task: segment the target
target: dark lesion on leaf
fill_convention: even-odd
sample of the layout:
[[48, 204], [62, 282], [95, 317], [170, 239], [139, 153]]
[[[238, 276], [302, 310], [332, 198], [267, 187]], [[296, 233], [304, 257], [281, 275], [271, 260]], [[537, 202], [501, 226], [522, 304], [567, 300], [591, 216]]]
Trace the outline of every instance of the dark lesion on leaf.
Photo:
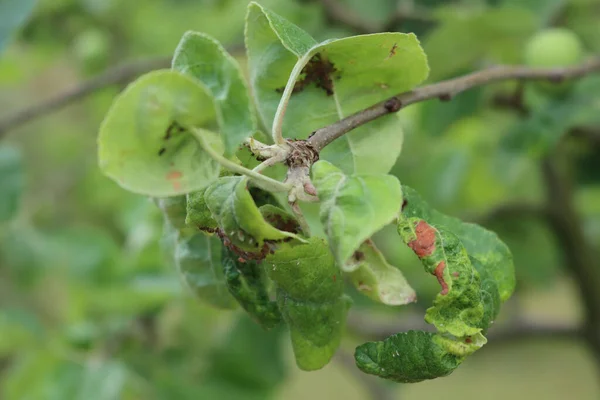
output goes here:
[[301, 233], [301, 229], [297, 221], [292, 217], [288, 217], [284, 215], [272, 213], [264, 216], [265, 220], [271, 225], [277, 229], [286, 232], [297, 234]]
[[407, 199], [403, 199], [402, 205], [401, 207], [401, 211], [403, 211], [408, 204], [408, 200]]
[[265, 240], [262, 246], [259, 247], [258, 243], [255, 243], [256, 249], [255, 251], [249, 251], [241, 248], [234, 244], [230, 237], [220, 228], [218, 228], [213, 231], [221, 240], [224, 246], [234, 254], [238, 256], [237, 262], [242, 263], [251, 261], [259, 263], [263, 261], [269, 254], [274, 254], [278, 247], [278, 243], [291, 241], [293, 238], [287, 238], [280, 240]]
[[[311, 84], [314, 83], [317, 88], [323, 89], [328, 96], [333, 95], [333, 79], [339, 80], [341, 76], [339, 74], [335, 75], [338, 71], [332, 62], [331, 62], [320, 53], [316, 53], [304, 67], [301, 72], [300, 78], [295, 82], [292, 94], [301, 92], [302, 91]], [[278, 88], [275, 90], [280, 93], [284, 91], [284, 87]]]
[[358, 250], [354, 252], [352, 257], [353, 261], [357, 263], [362, 262], [365, 258], [365, 256], [363, 252]]
[[398, 47], [397, 43], [394, 43], [392, 47], [389, 52], [388, 59], [396, 55], [396, 51]]
[[159, 150], [158, 152], [158, 156], [161, 156], [165, 153], [167, 149], [166, 144], [170, 139], [180, 134], [185, 132], [186, 130], [183, 126], [179, 125], [176, 121], [173, 121], [168, 127], [165, 132], [165, 134], [163, 137], [163, 141], [166, 143]]
[[235, 245], [230, 238], [223, 229], [217, 228], [215, 232], [222, 242], [224, 246], [228, 249], [233, 253], [238, 256], [238, 261], [242, 263], [250, 260], [259, 262], [263, 260], [266, 256], [272, 252], [272, 249], [266, 241], [260, 249], [256, 243], [257, 249], [256, 251], [247, 251]]

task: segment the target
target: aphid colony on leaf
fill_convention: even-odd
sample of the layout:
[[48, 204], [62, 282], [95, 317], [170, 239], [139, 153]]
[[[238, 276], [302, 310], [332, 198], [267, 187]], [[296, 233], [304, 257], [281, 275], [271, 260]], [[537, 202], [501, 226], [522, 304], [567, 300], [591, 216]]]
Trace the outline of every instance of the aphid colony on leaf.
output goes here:
[[[402, 91], [411, 90], [428, 76], [427, 60], [414, 34], [392, 33], [358, 36], [319, 43], [298, 27], [253, 2], [248, 7], [246, 42], [252, 99], [237, 62], [213, 39], [201, 33], [186, 32], [174, 55], [172, 70], [154, 71], [136, 80], [116, 99], [102, 125], [98, 139], [101, 170], [128, 190], [155, 198], [165, 217], [165, 231], [170, 239], [174, 261], [184, 282], [198, 298], [222, 310], [240, 307], [266, 330], [282, 324], [287, 325], [298, 367], [315, 371], [328, 363], [340, 345], [351, 300], [345, 292], [347, 282], [373, 301], [393, 307], [415, 302], [417, 295], [397, 267], [390, 265], [370, 237], [390, 223], [397, 225], [398, 242], [407, 245], [442, 286], [425, 318], [438, 332], [400, 332], [382, 341], [364, 343], [356, 348], [355, 361], [362, 371], [399, 382], [414, 382], [448, 375], [469, 355], [486, 343], [485, 333], [499, 311], [500, 304], [510, 296], [515, 285], [512, 259], [507, 247], [492, 232], [441, 214], [430, 208], [413, 189], [401, 185], [396, 177], [388, 174], [402, 147], [401, 126], [393, 115], [375, 121], [343, 136], [320, 152], [309, 146], [304, 138], [311, 132]], [[272, 129], [273, 144], [258, 144], [258, 117]], [[275, 179], [265, 169], [279, 163], [288, 168], [286, 181]], [[318, 207], [302, 209], [301, 201], [314, 201]], [[240, 147], [246, 142], [253, 157]], [[295, 152], [311, 157], [294, 157]], [[394, 112], [400, 105], [391, 103]]]

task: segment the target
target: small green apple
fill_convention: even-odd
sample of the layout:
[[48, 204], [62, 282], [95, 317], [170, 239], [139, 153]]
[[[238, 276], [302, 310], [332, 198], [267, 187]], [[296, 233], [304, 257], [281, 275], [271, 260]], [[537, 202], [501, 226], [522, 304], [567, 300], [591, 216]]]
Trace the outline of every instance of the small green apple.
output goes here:
[[[531, 67], [540, 67], [544, 68], [557, 67], [566, 67], [578, 64], [582, 61], [584, 53], [582, 43], [575, 33], [565, 28], [549, 28], [539, 32], [531, 38], [526, 45], [524, 56], [525, 64]], [[551, 95], [558, 94], [563, 94], [571, 87], [570, 82], [553, 83], [547, 82], [536, 82], [536, 87], [541, 91]]]
[[97, 72], [105, 67], [108, 60], [110, 49], [110, 40], [107, 33], [95, 28], [91, 28], [84, 31], [78, 35], [73, 43], [73, 51], [75, 56], [80, 62], [84, 70], [91, 73]]

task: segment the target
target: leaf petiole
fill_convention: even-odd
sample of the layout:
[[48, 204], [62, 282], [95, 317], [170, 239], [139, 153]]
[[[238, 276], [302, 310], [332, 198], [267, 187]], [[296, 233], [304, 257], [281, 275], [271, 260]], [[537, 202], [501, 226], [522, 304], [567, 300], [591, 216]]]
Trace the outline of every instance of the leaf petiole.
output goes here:
[[283, 183], [263, 175], [258, 172], [250, 170], [226, 158], [214, 150], [206, 141], [202, 132], [202, 129], [192, 127], [188, 130], [193, 134], [200, 144], [203, 150], [207, 152], [209, 156], [219, 163], [223, 167], [235, 173], [241, 174], [253, 179], [254, 183], [262, 189], [273, 192], [286, 192], [291, 189], [291, 185]]

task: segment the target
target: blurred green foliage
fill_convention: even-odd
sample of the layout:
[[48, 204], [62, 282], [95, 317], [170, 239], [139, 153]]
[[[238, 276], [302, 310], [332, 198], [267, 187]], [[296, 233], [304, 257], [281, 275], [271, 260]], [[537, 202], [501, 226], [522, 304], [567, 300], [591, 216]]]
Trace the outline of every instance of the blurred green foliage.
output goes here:
[[[37, 399], [248, 399], [281, 398], [326, 397], [331, 385], [338, 385], [332, 395], [347, 393], [350, 379], [305, 378], [292, 371], [288, 345], [279, 340], [281, 331], [266, 333], [238, 312], [219, 312], [200, 305], [184, 289], [169, 258], [159, 244], [170, 239], [163, 235], [161, 213], [150, 200], [128, 193], [100, 174], [96, 158], [96, 129], [114, 97], [123, 87], [116, 85], [99, 90], [85, 100], [12, 132], [0, 144], [0, 398], [10, 400]], [[477, 219], [503, 203], [543, 201], [544, 188], [540, 180], [539, 161], [560, 143], [569, 149], [575, 200], [588, 241], [600, 251], [600, 147], [563, 136], [573, 125], [598, 126], [600, 95], [597, 76], [580, 80], [558, 98], [548, 98], [525, 85], [525, 99], [532, 112], [527, 116], [495, 106], [494, 97], [514, 93], [516, 83], [501, 83], [466, 92], [447, 102], [433, 100], [412, 106], [399, 114], [405, 129], [403, 152], [393, 170], [401, 182], [416, 188], [429, 203], [448, 214]], [[169, 56], [186, 30], [207, 32], [229, 47], [241, 44], [247, 0], [148, 0], [142, 3], [111, 0], [39, 0], [28, 18], [25, 10], [8, 9], [10, 0], [0, 0], [0, 47], [6, 46], [0, 58], [0, 101], [3, 117], [123, 62], [146, 57]], [[387, 28], [417, 34], [429, 58], [431, 83], [497, 63], [522, 63], [526, 44], [536, 32], [550, 26], [567, 27], [579, 36], [586, 56], [600, 51], [599, 0], [538, 0], [372, 1], [344, 0], [344, 5], [372, 23], [386, 25], [393, 10], [422, 17], [398, 19]], [[448, 398], [479, 398], [480, 392], [469, 397], [467, 373], [497, 388], [490, 396], [508, 393], [516, 400], [535, 395], [596, 399], [600, 388], [584, 350], [564, 347], [551, 359], [555, 347], [526, 343], [525, 350], [475, 357], [458, 376], [406, 389], [405, 399], [443, 394]], [[564, 281], [564, 256], [547, 224], [528, 218], [505, 218], [488, 222], [510, 247], [515, 257], [519, 291], [526, 299]], [[421, 312], [440, 289], [434, 278], [425, 275], [417, 258], [387, 229], [377, 234], [375, 240], [392, 265], [399, 266], [418, 294], [420, 303], [387, 312], [384, 317]], [[261, 3], [299, 25], [318, 40], [355, 34], [352, 28], [330, 20], [320, 1], [266, 0]], [[577, 314], [575, 306], [544, 302], [533, 299], [540, 313]], [[533, 379], [526, 372], [554, 364], [559, 373], [543, 375], [548, 379]], [[382, 313], [382, 308], [357, 295], [355, 305], [366, 312]], [[333, 377], [335, 365], [322, 371], [322, 377]], [[304, 379], [323, 379], [317, 386]], [[8, 31], [23, 23], [17, 33]]]

